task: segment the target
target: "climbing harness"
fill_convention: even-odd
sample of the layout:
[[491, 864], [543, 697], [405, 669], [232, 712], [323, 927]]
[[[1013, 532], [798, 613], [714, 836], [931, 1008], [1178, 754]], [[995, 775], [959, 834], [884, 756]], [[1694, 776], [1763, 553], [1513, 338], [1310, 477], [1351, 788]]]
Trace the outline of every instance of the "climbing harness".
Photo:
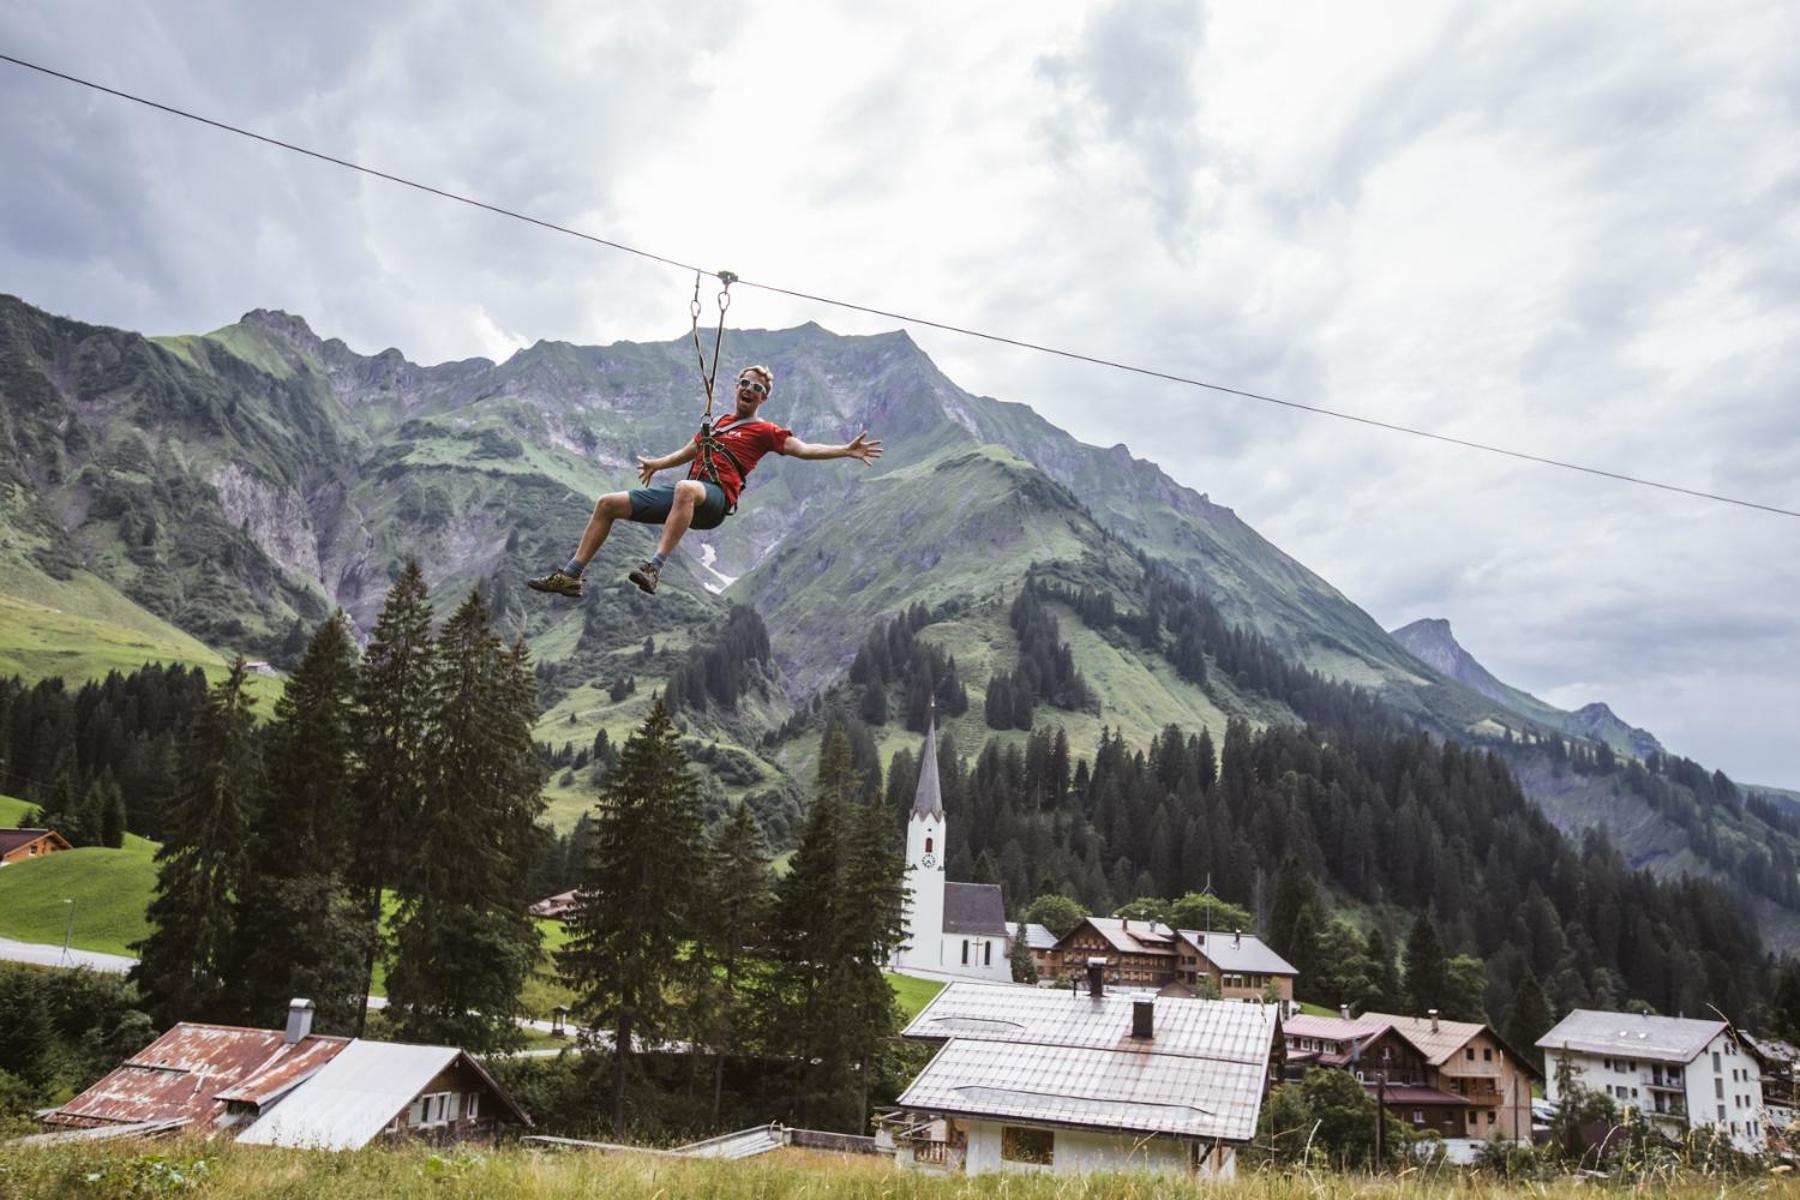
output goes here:
[[[721, 455], [736, 462], [713, 432], [713, 413], [716, 375], [720, 360], [725, 317], [731, 301], [730, 287], [738, 278], [734, 272], [721, 270], [716, 274], [723, 286], [717, 297], [719, 315], [713, 359], [709, 369], [698, 331], [698, 323], [703, 310], [700, 294], [703, 273], [696, 271], [694, 294], [690, 304], [691, 332], [705, 394], [705, 406], [698, 436], [699, 449], [697, 469], [701, 478], [721, 488], [715, 457]], [[726, 515], [735, 514], [736, 502], [729, 504]]]

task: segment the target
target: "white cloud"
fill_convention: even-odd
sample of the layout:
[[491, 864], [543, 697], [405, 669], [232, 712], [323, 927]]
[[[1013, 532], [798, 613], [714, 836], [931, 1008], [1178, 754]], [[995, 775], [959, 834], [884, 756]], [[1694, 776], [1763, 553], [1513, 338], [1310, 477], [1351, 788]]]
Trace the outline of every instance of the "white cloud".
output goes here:
[[[1641, 11], [1463, 4], [1246, 6], [1123, 0], [1098, 6], [547, 5], [480, 20], [447, 3], [283, 10], [34, 3], [0, 13], [0, 40], [19, 54], [634, 244], [763, 279], [1541, 453], [1800, 507], [1800, 134], [1800, 10], [1778, 4], [1674, 4]], [[1390, 625], [1437, 614], [1502, 678], [1569, 704], [1601, 697], [1681, 751], [1745, 777], [1800, 784], [1792, 714], [1800, 709], [1800, 572], [1792, 523], [918, 330], [947, 373], [974, 391], [1026, 401], [1088, 441], [1127, 443], [1246, 519]], [[212, 328], [257, 305], [289, 308], [367, 352], [394, 344], [419, 361], [500, 354], [540, 337], [590, 342], [680, 334], [692, 280], [650, 264], [250, 144], [11, 69], [0, 73], [0, 285], [59, 312], [155, 332]], [[850, 333], [893, 324], [745, 290], [732, 313], [742, 325], [779, 326], [811, 319]]]

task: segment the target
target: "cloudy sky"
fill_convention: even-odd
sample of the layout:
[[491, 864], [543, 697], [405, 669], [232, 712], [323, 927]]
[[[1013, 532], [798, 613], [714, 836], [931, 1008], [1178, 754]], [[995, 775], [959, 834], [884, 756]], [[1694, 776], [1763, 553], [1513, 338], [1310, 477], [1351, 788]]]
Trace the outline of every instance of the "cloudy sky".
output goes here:
[[[539, 4], [490, 9], [444, 3], [270, 5], [21, 1], [0, 8], [0, 50], [605, 236], [764, 280], [1580, 462], [1800, 509], [1800, 59], [1800, 9], [1788, 3], [1221, 5], [1142, 0], [1095, 4]], [[1738, 778], [1800, 788], [1800, 521], [1574, 475], [917, 329], [913, 334], [968, 389], [1029, 404], [1087, 441], [1126, 444], [1240, 515], [1390, 626], [1437, 615], [1500, 677], [1569, 708], [1600, 698], [1672, 747]], [[395, 344], [417, 361], [506, 353], [537, 339], [658, 339], [683, 333], [692, 277], [244, 141], [0, 64], [0, 287], [57, 312], [153, 333], [213, 329], [255, 306], [288, 308], [367, 353]], [[894, 324], [746, 291], [732, 312], [746, 325], [872, 331]]]

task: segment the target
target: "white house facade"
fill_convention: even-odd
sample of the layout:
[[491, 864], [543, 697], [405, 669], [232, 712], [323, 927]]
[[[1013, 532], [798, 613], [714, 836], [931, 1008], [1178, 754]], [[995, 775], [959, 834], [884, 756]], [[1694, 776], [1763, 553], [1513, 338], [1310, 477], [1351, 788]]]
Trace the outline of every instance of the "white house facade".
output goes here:
[[1770, 1117], [1762, 1097], [1762, 1064], [1759, 1056], [1727, 1022], [1576, 1009], [1535, 1043], [1545, 1054], [1546, 1098], [1557, 1102], [1560, 1091], [1559, 1069], [1566, 1061], [1569, 1073], [1585, 1087], [1609, 1096], [1618, 1107], [1636, 1109], [1655, 1125], [1676, 1135], [1690, 1128], [1713, 1126], [1725, 1131], [1736, 1150], [1758, 1154], [1765, 1148]]
[[1012, 978], [1008, 956], [1009, 936], [1001, 890], [997, 885], [947, 882], [945, 875], [947, 820], [942, 803], [934, 719], [929, 723], [915, 797], [908, 823], [905, 879], [907, 898], [904, 914], [906, 938], [893, 963], [896, 969], [1006, 982]]

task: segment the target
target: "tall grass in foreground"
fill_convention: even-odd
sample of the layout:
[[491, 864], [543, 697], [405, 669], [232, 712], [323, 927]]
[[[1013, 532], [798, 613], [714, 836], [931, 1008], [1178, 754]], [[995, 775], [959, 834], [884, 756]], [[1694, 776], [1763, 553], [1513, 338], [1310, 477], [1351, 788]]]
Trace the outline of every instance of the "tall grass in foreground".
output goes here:
[[0, 1196], [6, 1200], [43, 1198], [192, 1196], [236, 1200], [297, 1197], [470, 1198], [525, 1200], [601, 1196], [623, 1200], [669, 1200], [689, 1196], [736, 1200], [873, 1197], [885, 1200], [949, 1200], [953, 1197], [1003, 1197], [1007, 1200], [1140, 1200], [1201, 1196], [1232, 1200], [1382, 1200], [1449, 1196], [1473, 1200], [1528, 1194], [1542, 1200], [1566, 1200], [1602, 1194], [1651, 1194], [1672, 1199], [1800, 1195], [1800, 1188], [1783, 1176], [1767, 1175], [1730, 1181], [1704, 1177], [1652, 1188], [1629, 1188], [1579, 1179], [1523, 1186], [1451, 1170], [1414, 1172], [1396, 1179], [1321, 1173], [1246, 1173], [1232, 1184], [1208, 1185], [1144, 1175], [930, 1177], [894, 1169], [886, 1159], [790, 1150], [740, 1163], [520, 1150], [435, 1152], [419, 1147], [337, 1154], [273, 1150], [197, 1141], [171, 1141], [152, 1145], [30, 1150], [0, 1144]]

